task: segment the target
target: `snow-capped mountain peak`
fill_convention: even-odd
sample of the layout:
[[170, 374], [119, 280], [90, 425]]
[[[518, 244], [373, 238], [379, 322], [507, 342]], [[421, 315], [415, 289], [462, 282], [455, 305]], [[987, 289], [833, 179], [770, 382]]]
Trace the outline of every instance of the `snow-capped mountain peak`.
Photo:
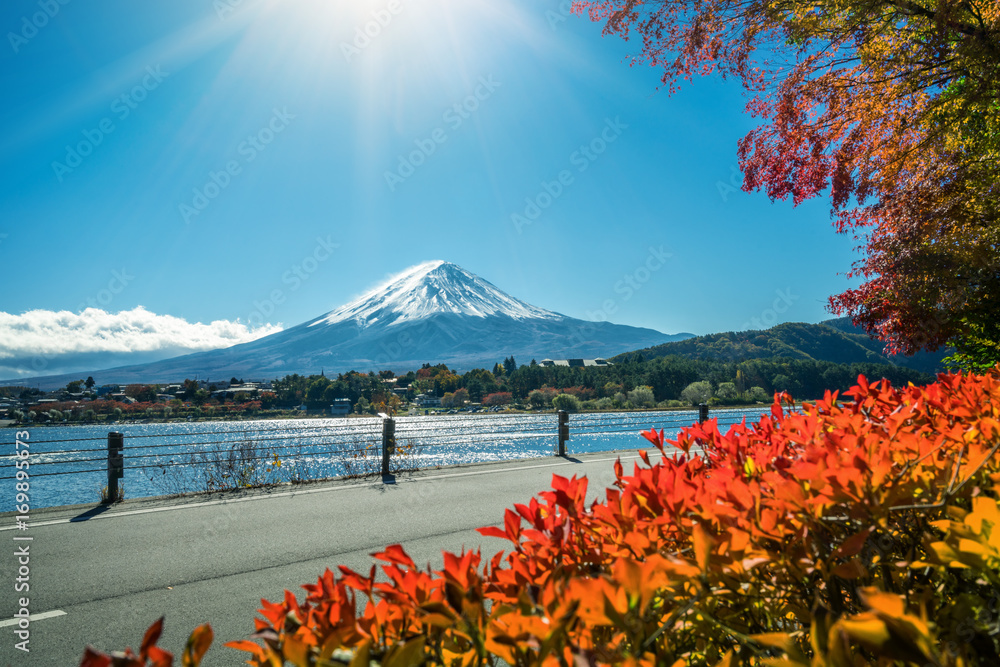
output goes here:
[[[498, 360], [513, 356], [522, 361], [545, 358], [575, 360], [602, 358], [692, 336], [688, 334], [667, 335], [654, 330], [604, 322], [588, 322], [541, 309], [514, 298], [482, 279], [449, 262], [435, 261], [414, 266], [348, 304], [319, 317], [256, 340], [230, 347], [101, 372], [106, 381], [121, 383], [146, 382], [175, 382], [179, 378], [198, 376], [276, 378], [284, 375], [387, 370], [404, 373], [427, 363], [445, 363], [455, 371], [492, 367]], [[76, 375], [59, 377], [59, 387]]]
[[312, 325], [325, 324], [330, 325], [353, 320], [363, 329], [373, 325], [388, 326], [422, 319], [432, 315], [446, 313], [476, 317], [505, 316], [518, 320], [535, 319], [556, 320], [565, 319], [562, 315], [533, 306], [510, 296], [487, 281], [452, 263], [436, 260], [411, 267], [353, 301], [316, 320]]

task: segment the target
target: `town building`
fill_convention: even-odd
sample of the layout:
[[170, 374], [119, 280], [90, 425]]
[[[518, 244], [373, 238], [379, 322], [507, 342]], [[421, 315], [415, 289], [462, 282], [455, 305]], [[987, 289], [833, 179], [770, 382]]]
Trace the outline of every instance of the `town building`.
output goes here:
[[435, 396], [432, 394], [420, 394], [415, 397], [414, 401], [417, 406], [425, 408], [434, 407], [440, 407], [441, 403], [440, 398]]
[[333, 403], [330, 409], [331, 415], [342, 416], [349, 414], [351, 410], [351, 403], [349, 398], [338, 398], [333, 400]]

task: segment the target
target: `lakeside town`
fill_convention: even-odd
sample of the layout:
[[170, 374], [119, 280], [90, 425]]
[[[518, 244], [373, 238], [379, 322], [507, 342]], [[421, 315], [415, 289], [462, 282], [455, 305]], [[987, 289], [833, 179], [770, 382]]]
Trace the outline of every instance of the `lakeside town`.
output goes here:
[[[0, 424], [54, 424], [138, 421], [283, 418], [371, 415], [382, 411], [407, 414], [501, 412], [506, 411], [655, 408], [650, 387], [639, 387], [601, 404], [590, 400], [598, 392], [584, 387], [542, 387], [517, 398], [511, 391], [483, 391], [482, 372], [471, 382], [474, 395], [465, 386], [455, 386], [461, 378], [443, 365], [425, 367], [398, 377], [390, 371], [339, 374], [329, 381], [324, 373], [306, 378], [295, 374], [280, 380], [230, 378], [226, 379], [186, 379], [178, 383], [154, 384], [99, 384], [92, 376], [68, 383], [65, 387], [48, 391], [26, 387], [0, 387]], [[532, 360], [532, 368], [604, 368], [613, 365], [605, 359], [544, 360], [539, 363]], [[495, 366], [491, 374], [502, 381], [504, 375], [518, 368], [512, 357]], [[487, 389], [506, 389], [493, 381]], [[672, 400], [666, 407], [682, 407]]]

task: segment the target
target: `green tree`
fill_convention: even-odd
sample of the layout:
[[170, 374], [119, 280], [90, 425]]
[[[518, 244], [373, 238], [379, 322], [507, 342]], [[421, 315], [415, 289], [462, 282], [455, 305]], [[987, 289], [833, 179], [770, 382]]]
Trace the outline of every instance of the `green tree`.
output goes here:
[[546, 402], [546, 395], [542, 391], [535, 389], [528, 394], [527, 400], [532, 407], [537, 409], [545, 407]]
[[191, 399], [194, 405], [199, 407], [203, 405], [207, 402], [210, 397], [209, 392], [203, 389], [196, 390]]
[[699, 381], [691, 383], [681, 391], [681, 399], [692, 405], [699, 405], [708, 401], [712, 396], [712, 388], [710, 383], [706, 381]]
[[552, 404], [555, 409], [570, 412], [580, 411], [580, 402], [574, 395], [562, 393], [555, 396], [552, 400]]
[[124, 393], [139, 402], [155, 402], [158, 387], [155, 385], [135, 384], [131, 384], [126, 386]]
[[66, 387], [66, 392], [73, 394], [80, 393], [82, 390], [84, 384], [84, 380], [75, 380], [68, 383]]
[[746, 377], [742, 369], [737, 369], [735, 382], [734, 383], [734, 388], [738, 394], [743, 394], [748, 390], [748, 386]]
[[516, 371], [518, 367], [513, 355], [504, 360], [503, 364], [505, 372], [508, 376], [512, 374]]
[[724, 402], [733, 402], [737, 400], [739, 396], [739, 392], [737, 390], [736, 384], [731, 382], [721, 382], [718, 386], [715, 392], [715, 396]]
[[484, 369], [474, 369], [465, 374], [463, 381], [472, 401], [477, 402], [481, 401], [482, 397], [497, 390], [497, 384], [494, 375], [490, 372]]
[[627, 401], [632, 407], [639, 408], [652, 408], [656, 403], [652, 387], [646, 386], [640, 386], [628, 392], [627, 397]]
[[92, 376], [88, 376], [85, 382], [85, 387], [86, 385], [87, 390], [92, 390], [96, 383], [93, 377]]
[[332, 383], [331, 380], [323, 376], [311, 376], [306, 388], [305, 397], [305, 403], [311, 409], [321, 409], [327, 406], [329, 402], [325, 397], [325, 393]]
[[200, 387], [197, 381], [189, 379], [185, 379], [182, 384], [184, 400], [191, 400]]
[[798, 397], [801, 393], [802, 385], [799, 381], [784, 374], [777, 374], [772, 381], [772, 385], [776, 392], [788, 392], [794, 397]]

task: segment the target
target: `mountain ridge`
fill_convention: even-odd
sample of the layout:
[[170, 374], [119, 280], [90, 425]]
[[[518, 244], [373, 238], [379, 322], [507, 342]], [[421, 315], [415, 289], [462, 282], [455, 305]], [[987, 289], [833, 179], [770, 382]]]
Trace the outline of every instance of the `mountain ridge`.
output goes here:
[[782, 323], [768, 329], [718, 333], [694, 337], [680, 341], [672, 341], [618, 356], [612, 359], [622, 360], [632, 354], [640, 354], [647, 359], [671, 355], [702, 360], [742, 361], [751, 359], [772, 358], [808, 359], [838, 363], [885, 363], [933, 374], [944, 370], [941, 360], [949, 351], [921, 352], [909, 357], [884, 354], [884, 342], [872, 338], [862, 329], [853, 325], [848, 318], [837, 318], [814, 324], [796, 322]]
[[522, 359], [610, 357], [631, 350], [686, 338], [692, 334], [667, 334], [648, 328], [580, 320], [537, 307], [510, 296], [486, 280], [452, 263], [437, 260], [413, 266], [350, 302], [303, 323], [253, 341], [219, 349], [197, 352], [149, 363], [6, 382], [58, 387], [77, 377], [92, 375], [100, 383], [158, 382], [179, 381], [185, 378], [232, 377], [267, 379], [298, 373], [393, 370], [398, 372], [418, 368], [425, 363], [445, 363], [459, 371], [488, 366], [509, 355]]

